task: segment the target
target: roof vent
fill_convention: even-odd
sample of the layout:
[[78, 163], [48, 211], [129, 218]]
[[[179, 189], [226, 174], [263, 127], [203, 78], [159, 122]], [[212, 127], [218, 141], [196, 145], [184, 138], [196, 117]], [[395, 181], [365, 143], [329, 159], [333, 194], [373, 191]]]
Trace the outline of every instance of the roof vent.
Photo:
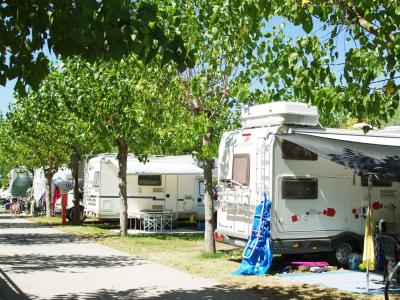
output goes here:
[[245, 108], [242, 112], [241, 117], [241, 123], [243, 128], [262, 127], [268, 126], [285, 125], [317, 126], [318, 122], [318, 109], [314, 106], [310, 106], [304, 103], [292, 102], [274, 102], [266, 104], [258, 105]]

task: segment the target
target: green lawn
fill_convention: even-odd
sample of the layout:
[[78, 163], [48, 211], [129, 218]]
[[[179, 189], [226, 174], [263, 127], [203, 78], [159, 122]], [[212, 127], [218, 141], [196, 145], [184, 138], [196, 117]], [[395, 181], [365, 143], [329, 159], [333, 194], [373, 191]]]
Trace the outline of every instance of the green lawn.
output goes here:
[[[76, 235], [82, 238], [100, 243], [104, 245], [166, 265], [195, 274], [214, 279], [220, 282], [243, 289], [248, 289], [275, 299], [380, 299], [384, 296], [367, 296], [341, 292], [331, 289], [308, 285], [293, 285], [273, 275], [261, 276], [236, 276], [229, 274], [240, 266], [242, 249], [236, 249], [226, 245], [217, 243], [218, 252], [214, 255], [204, 253], [203, 235], [195, 234], [165, 235], [167, 234], [138, 235], [122, 238], [118, 234], [107, 229], [111, 227], [118, 228], [116, 224], [101, 223], [94, 220], [85, 221], [83, 226], [60, 225], [61, 221], [59, 217], [28, 217], [28, 219], [45, 226], [52, 226], [64, 232]], [[279, 261], [280, 257], [276, 257], [275, 261]]]

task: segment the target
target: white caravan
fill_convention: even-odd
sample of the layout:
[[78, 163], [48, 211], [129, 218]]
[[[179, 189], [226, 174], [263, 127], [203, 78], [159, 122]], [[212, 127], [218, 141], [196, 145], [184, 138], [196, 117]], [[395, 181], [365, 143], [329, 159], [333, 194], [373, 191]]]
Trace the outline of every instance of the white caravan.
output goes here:
[[[156, 156], [150, 157], [147, 163], [141, 163], [134, 157], [128, 155], [127, 174], [128, 219], [140, 218], [140, 213], [163, 212], [171, 212], [175, 218], [188, 218], [192, 216], [198, 219], [204, 219], [204, 211], [203, 192], [204, 188], [203, 171], [196, 163], [190, 155], [181, 156]], [[115, 154], [101, 154], [89, 160], [86, 166], [84, 182], [84, 204], [86, 215], [96, 217], [100, 219], [120, 219], [120, 204], [118, 184], [118, 162]]]
[[[279, 138], [279, 134], [287, 133], [297, 128], [312, 128], [322, 130], [318, 123], [318, 113], [316, 108], [302, 103], [291, 103], [277, 102], [247, 108], [242, 113], [242, 128], [225, 133], [222, 138], [219, 149], [218, 182], [218, 216], [217, 229], [214, 235], [218, 241], [238, 246], [244, 246], [250, 233], [255, 205], [261, 201], [264, 192], [272, 202], [271, 215], [271, 235], [274, 253], [289, 254], [319, 252], [332, 252], [339, 263], [346, 264], [349, 252], [361, 250], [368, 197], [367, 177], [356, 176], [353, 170], [325, 159], [296, 144]], [[375, 223], [383, 218], [387, 221], [388, 232], [399, 233], [399, 209], [396, 203], [399, 198], [399, 182], [375, 179], [372, 191], [372, 201]], [[340, 131], [333, 129], [326, 129], [333, 131]]]

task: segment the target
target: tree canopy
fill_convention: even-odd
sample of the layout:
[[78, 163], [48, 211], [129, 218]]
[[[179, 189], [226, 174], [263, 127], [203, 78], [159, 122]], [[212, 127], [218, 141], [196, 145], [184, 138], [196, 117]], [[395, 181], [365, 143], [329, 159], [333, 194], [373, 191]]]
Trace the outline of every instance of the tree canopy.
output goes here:
[[[165, 22], [165, 18], [161, 18], [157, 1], [132, 1], [128, 0], [100, 1], [95, 0], [75, 1], [64, 0], [58, 1], [47, 0], [42, 1], [6, 0], [0, 4], [0, 84], [4, 86], [7, 80], [18, 78], [16, 86], [20, 91], [24, 90], [25, 85], [36, 87], [49, 71], [49, 61], [45, 54], [45, 48], [57, 55], [70, 56], [79, 55], [91, 61], [98, 58], [119, 60], [125, 55], [134, 53], [145, 62], [149, 61], [157, 54], [161, 54], [165, 61], [174, 60], [182, 70], [191, 62], [191, 55], [186, 50], [179, 32], [175, 30], [173, 22]], [[168, 10], [168, 19], [172, 20], [176, 17], [173, 10]]]
[[[398, 107], [399, 97], [399, 86], [396, 80], [399, 76], [400, 52], [400, 37], [398, 33], [400, 22], [400, 11], [395, 1], [307, 1], [284, 0], [286, 1], [272, 1], [264, 6], [263, 14], [267, 22], [274, 16], [279, 16], [303, 29], [304, 34], [300, 34], [295, 38], [288, 37], [283, 30], [278, 29], [265, 32], [264, 37], [258, 45], [255, 56], [249, 55], [249, 59], [256, 63], [256, 68], [248, 67], [248, 76], [259, 79], [259, 98], [265, 98], [261, 101], [298, 100], [312, 103], [318, 106], [323, 114], [326, 125], [339, 125], [331, 122], [329, 115], [335, 115], [339, 118], [350, 117], [360, 120], [366, 120], [376, 125], [386, 122], [395, 112]], [[344, 50], [338, 48], [342, 46], [341, 40], [345, 40], [346, 45]], [[264, 69], [259, 69], [261, 60]]]

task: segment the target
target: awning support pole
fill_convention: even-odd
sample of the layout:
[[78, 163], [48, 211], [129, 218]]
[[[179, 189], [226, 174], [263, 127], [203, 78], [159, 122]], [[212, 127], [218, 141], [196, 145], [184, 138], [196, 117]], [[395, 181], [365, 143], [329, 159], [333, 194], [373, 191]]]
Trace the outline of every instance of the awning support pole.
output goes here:
[[[370, 174], [368, 176], [368, 200], [367, 217], [366, 222], [368, 222], [368, 226], [366, 226], [367, 233], [366, 231], [365, 235], [368, 236], [369, 236], [370, 232], [369, 233], [370, 227], [369, 225], [370, 221], [370, 213], [371, 201], [372, 195], [371, 197], [372, 186], [372, 182], [373, 176], [374, 175]], [[366, 281], [367, 291], [369, 294], [369, 261], [368, 252], [367, 250], [366, 269]]]

